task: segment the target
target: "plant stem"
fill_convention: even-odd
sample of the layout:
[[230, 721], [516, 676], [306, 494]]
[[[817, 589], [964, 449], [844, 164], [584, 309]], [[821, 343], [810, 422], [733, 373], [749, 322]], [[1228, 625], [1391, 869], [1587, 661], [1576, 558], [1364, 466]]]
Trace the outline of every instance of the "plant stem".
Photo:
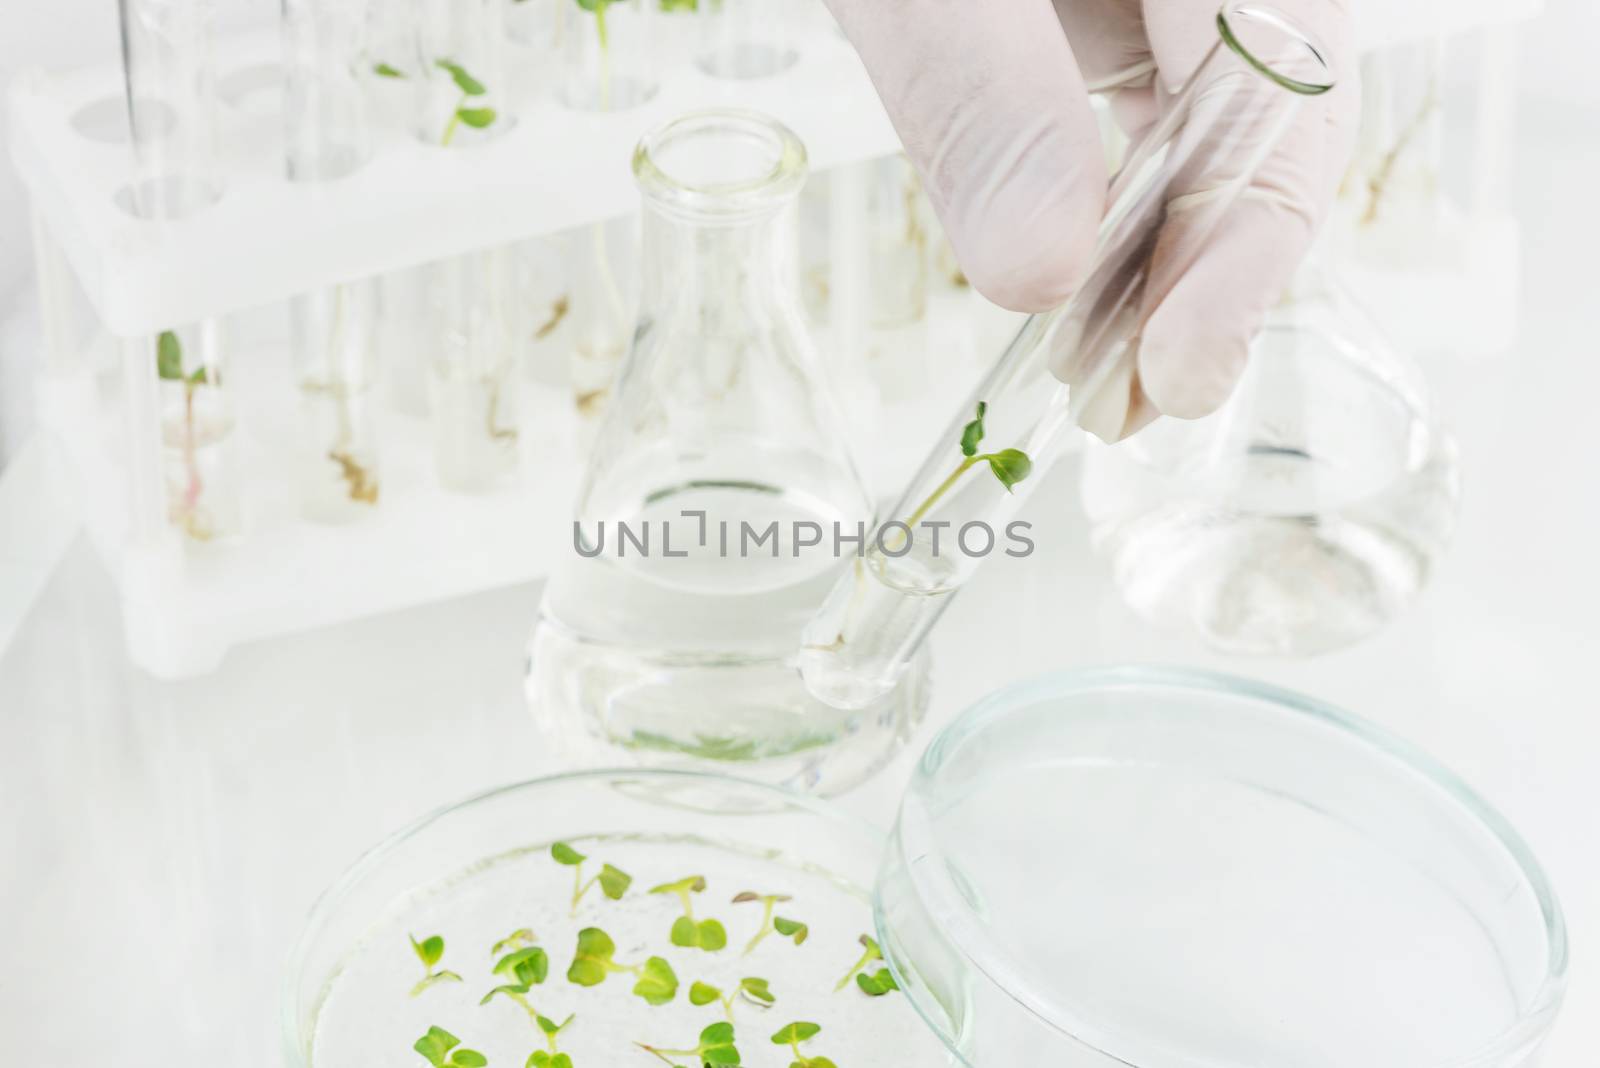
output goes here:
[[914, 527], [943, 495], [950, 490], [963, 474], [978, 462], [989, 458], [988, 454], [978, 454], [964, 459], [950, 475], [922, 502], [905, 522], [907, 527]]
[[460, 122], [461, 109], [469, 99], [467, 95], [463, 94], [453, 109], [451, 118], [444, 131], [440, 144], [448, 147]]
[[772, 932], [772, 918], [775, 905], [775, 901], [771, 897], [763, 899], [764, 908], [762, 924], [755, 935], [746, 946], [742, 954], [748, 956], [766, 936]]
[[601, 0], [596, 5], [594, 10], [599, 49], [599, 81], [598, 92], [600, 111], [610, 111], [611, 84], [610, 60], [607, 24], [605, 14], [605, 9], [609, 0]]

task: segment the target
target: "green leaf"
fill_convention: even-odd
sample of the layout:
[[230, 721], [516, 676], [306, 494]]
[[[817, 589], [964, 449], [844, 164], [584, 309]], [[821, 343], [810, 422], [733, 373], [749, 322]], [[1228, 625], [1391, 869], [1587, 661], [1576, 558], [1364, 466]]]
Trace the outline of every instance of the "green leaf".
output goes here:
[[530, 1056], [524, 1068], [573, 1068], [573, 1063], [569, 1055], [565, 1053], [551, 1054], [542, 1050], [536, 1050]]
[[381, 77], [397, 79], [402, 79], [406, 78], [406, 74], [402, 71], [385, 62], [379, 62], [373, 66], [374, 73]]
[[828, 1058], [821, 1056], [809, 1057], [803, 1064], [802, 1068], [836, 1068], [836, 1065]]
[[788, 1045], [802, 1042], [818, 1034], [821, 1029], [820, 1025], [809, 1022], [798, 1021], [786, 1025], [771, 1036], [772, 1043], [779, 1045]]
[[430, 1026], [427, 1033], [413, 1044], [413, 1049], [438, 1068], [446, 1063], [446, 1057], [453, 1048], [459, 1045], [459, 1039], [450, 1033], [435, 1026]]
[[181, 343], [173, 331], [168, 330], [160, 333], [157, 340], [157, 369], [159, 378], [167, 380], [183, 380]]
[[705, 919], [698, 924], [697, 933], [698, 945], [705, 951], [718, 951], [726, 947], [727, 941], [726, 931], [721, 923], [714, 919]]
[[456, 113], [461, 122], [473, 128], [481, 129], [489, 126], [496, 120], [497, 114], [493, 108], [479, 108], [475, 109], [459, 108]]
[[721, 997], [721, 989], [696, 980], [691, 986], [688, 996], [689, 1001], [696, 1006], [701, 1006], [712, 1003]]
[[488, 1005], [496, 995], [518, 996], [527, 994], [529, 989], [527, 985], [519, 984], [515, 985], [504, 985], [493, 988], [480, 999], [479, 1006]]
[[703, 875], [692, 875], [674, 882], [657, 885], [650, 890], [650, 894], [673, 893], [677, 894], [696, 893], [704, 891], [707, 885]]
[[669, 963], [661, 957], [650, 957], [643, 967], [642, 973], [633, 987], [633, 992], [653, 1006], [663, 1005], [671, 1001], [675, 995], [678, 987], [678, 980]]
[[726, 946], [727, 938], [725, 929], [719, 921], [712, 919], [697, 922], [687, 916], [680, 916], [673, 923], [670, 934], [672, 944], [686, 948], [699, 948], [706, 951], [718, 951]]
[[663, 12], [692, 11], [698, 10], [698, 0], [660, 0], [660, 8]]
[[987, 457], [989, 466], [999, 481], [1010, 491], [1018, 483], [1026, 479], [1031, 472], [1031, 461], [1025, 452], [1015, 449], [1006, 449]]
[[543, 983], [548, 973], [548, 955], [542, 947], [535, 946], [522, 949], [507, 955], [497, 962], [493, 969], [494, 974], [505, 976], [513, 979], [524, 988]]
[[803, 944], [807, 938], [809, 933], [808, 926], [801, 922], [775, 915], [773, 922], [775, 930], [781, 935], [792, 938], [796, 946]]
[[602, 6], [612, 1], [610, 0], [576, 0], [578, 7], [583, 10], [589, 12], [595, 12]]
[[741, 992], [750, 1000], [770, 1006], [775, 1000], [775, 996], [770, 992], [768, 980], [756, 977], [746, 977], [740, 981]]
[[570, 982], [587, 987], [599, 985], [610, 971], [615, 948], [614, 942], [604, 931], [592, 927], [580, 930], [574, 958], [567, 972], [567, 977]]
[[987, 408], [986, 402], [978, 401], [976, 409], [976, 417], [965, 425], [961, 434], [960, 447], [963, 454], [969, 457], [974, 456], [984, 436], [984, 419]]
[[541, 1031], [548, 1035], [555, 1035], [568, 1026], [575, 1017], [575, 1013], [570, 1015], [558, 1024], [548, 1017], [541, 1015], [536, 1016], [536, 1022]]
[[505, 938], [495, 943], [491, 950], [491, 955], [498, 957], [506, 950], [528, 945], [536, 941], [536, 934], [529, 928], [523, 928], [513, 932]]
[[550, 849], [551, 855], [556, 862], [569, 866], [575, 866], [584, 862], [588, 857], [578, 852], [565, 842], [555, 842]]
[[436, 984], [443, 982], [462, 982], [461, 978], [457, 973], [447, 970], [441, 970], [426, 976], [415, 984], [411, 990], [410, 996], [415, 997]]
[[874, 974], [870, 975], [864, 971], [856, 976], [857, 984], [863, 992], [870, 996], [877, 997], [899, 989], [890, 971], [886, 968], [881, 968]]
[[602, 891], [610, 900], [619, 900], [631, 884], [632, 877], [609, 864], [605, 864], [599, 876], [599, 880]]
[[484, 1068], [488, 1063], [487, 1059], [482, 1053], [469, 1049], [460, 1049], [452, 1053], [449, 1063], [460, 1068]]
[[698, 1051], [703, 1063], [711, 1065], [740, 1065], [740, 1056], [734, 1044], [734, 1029], [731, 1023], [724, 1021], [708, 1025], [700, 1034]]
[[441, 959], [445, 946], [442, 936], [430, 936], [419, 942], [414, 937], [410, 938], [411, 944], [415, 953], [424, 966], [430, 969]]
[[438, 59], [436, 65], [448, 72], [457, 86], [465, 95], [472, 96], [484, 95], [487, 91], [484, 86], [459, 64], [447, 59]]

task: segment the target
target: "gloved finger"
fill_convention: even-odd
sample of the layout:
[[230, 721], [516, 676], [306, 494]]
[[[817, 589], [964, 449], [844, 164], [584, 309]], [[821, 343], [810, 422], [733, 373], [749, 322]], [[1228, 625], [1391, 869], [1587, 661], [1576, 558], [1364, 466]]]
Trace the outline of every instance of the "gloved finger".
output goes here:
[[[1147, 312], [1138, 352], [1137, 381], [1150, 403], [1165, 414], [1190, 419], [1211, 413], [1226, 400], [1243, 369], [1251, 341], [1267, 312], [1288, 286], [1334, 196], [1353, 144], [1359, 96], [1349, 55], [1350, 31], [1342, 0], [1279, 0], [1277, 7], [1302, 25], [1337, 60], [1332, 91], [1300, 100], [1289, 128], [1257, 169], [1246, 192], [1218, 220], [1205, 210], [1185, 211], [1184, 196], [1204, 197], [1220, 177], [1202, 172], [1186, 176], [1152, 256], [1144, 299]], [[1169, 0], [1147, 0], [1144, 12], [1163, 88], [1181, 85], [1211, 47], [1214, 21], [1193, 5]]]
[[1078, 283], [1091, 257], [1106, 188], [1102, 143], [1074, 55], [1049, 0], [1008, 0], [1003, 18], [988, 5], [928, 0], [827, 0], [830, 8], [861, 57], [971, 283], [994, 303], [1018, 311], [1043, 311], [1063, 303]]
[[1080, 70], [1089, 92], [1108, 92], [1125, 86], [1149, 84], [1157, 66], [1144, 25], [1142, 0], [1053, 0], [1057, 16], [1078, 59]]

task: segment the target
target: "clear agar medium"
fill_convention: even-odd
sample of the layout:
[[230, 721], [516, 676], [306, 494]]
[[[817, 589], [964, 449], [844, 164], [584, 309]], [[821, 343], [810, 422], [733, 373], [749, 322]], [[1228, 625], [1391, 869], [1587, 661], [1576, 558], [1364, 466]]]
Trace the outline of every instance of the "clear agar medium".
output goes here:
[[1526, 1064], [1554, 1020], [1563, 990], [1567, 946], [1560, 911], [1542, 872], [1519, 838], [1468, 789], [1421, 754], [1361, 721], [1299, 697], [1239, 680], [1189, 673], [1123, 669], [1060, 675], [999, 692], [967, 712], [928, 749], [904, 803], [878, 889], [879, 926], [886, 951], [911, 999], [965, 1065], [1133, 1065], [1142, 1068], [1356, 1068], [1485, 1068]]
[[[284, 1019], [287, 1063], [298, 1068], [374, 1068], [428, 1063], [412, 1045], [437, 1026], [486, 1059], [489, 1068], [520, 1068], [552, 1045], [524, 1004], [557, 1025], [573, 1013], [553, 1042], [576, 1068], [646, 1068], [663, 1063], [637, 1043], [668, 1050], [692, 1050], [707, 1026], [729, 1021], [743, 1066], [784, 1068], [796, 1060], [794, 1048], [771, 1037], [792, 1022], [815, 1023], [821, 1030], [799, 1043], [801, 1053], [847, 1065], [941, 1066], [949, 1062], [939, 1040], [898, 992], [870, 996], [854, 975], [879, 976], [881, 959], [854, 969], [865, 953], [860, 938], [872, 934], [870, 893], [884, 845], [881, 834], [818, 803], [775, 789], [716, 777], [657, 771], [616, 771], [560, 775], [494, 791], [432, 815], [365, 856], [318, 905], [291, 961]], [[582, 929], [604, 930], [615, 967], [595, 986], [582, 985], [569, 977]], [[480, 1003], [493, 988], [517, 984], [512, 971], [492, 971], [507, 955], [537, 946], [544, 950], [546, 975], [514, 998], [504, 992]], [[715, 920], [723, 937], [685, 947], [677, 935], [687, 906], [697, 931]], [[618, 896], [594, 880], [607, 864], [631, 878]], [[672, 995], [656, 1005], [636, 991], [647, 975], [659, 1000], [667, 974], [651, 958], [670, 968]], [[562, 864], [551, 853], [556, 841], [583, 855], [582, 866]], [[726, 996], [696, 1004], [690, 993], [698, 982]], [[699, 890], [650, 892], [694, 876], [703, 881]], [[412, 943], [443, 939], [430, 965]], [[764, 979], [766, 986], [741, 994], [741, 980]], [[700, 1059], [674, 1054], [669, 1060], [698, 1068]], [[573, 908], [574, 890], [589, 885]]]

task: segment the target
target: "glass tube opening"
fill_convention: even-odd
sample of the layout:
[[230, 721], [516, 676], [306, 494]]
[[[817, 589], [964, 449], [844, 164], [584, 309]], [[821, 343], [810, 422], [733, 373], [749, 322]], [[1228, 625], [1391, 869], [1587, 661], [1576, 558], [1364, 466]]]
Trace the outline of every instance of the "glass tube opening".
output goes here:
[[796, 197], [807, 175], [807, 153], [797, 136], [781, 123], [755, 112], [719, 109], [693, 113], [664, 126], [642, 139], [633, 156], [633, 172], [641, 191], [659, 207], [671, 214], [698, 218], [735, 220], [774, 211]]
[[1226, 4], [1217, 14], [1216, 23], [1221, 42], [1258, 72], [1284, 88], [1303, 95], [1321, 95], [1334, 87], [1332, 71], [1324, 50], [1312, 35], [1295, 21], [1274, 8], [1247, 2]]

